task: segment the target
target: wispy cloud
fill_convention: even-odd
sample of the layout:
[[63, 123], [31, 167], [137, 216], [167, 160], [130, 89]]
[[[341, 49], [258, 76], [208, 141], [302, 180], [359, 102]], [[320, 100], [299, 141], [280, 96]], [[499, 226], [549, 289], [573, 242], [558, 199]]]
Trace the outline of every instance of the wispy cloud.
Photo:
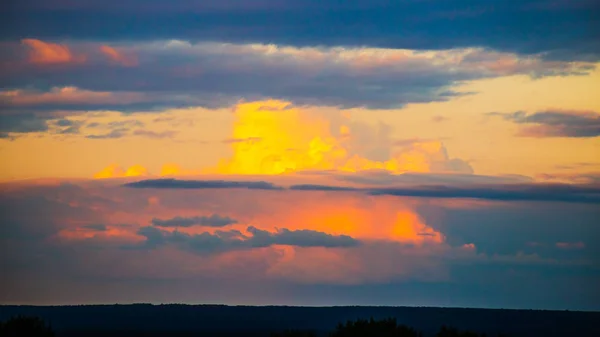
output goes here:
[[555, 137], [589, 138], [600, 136], [600, 113], [589, 111], [548, 110], [550, 111], [542, 111], [529, 114], [520, 111], [513, 113], [492, 113], [487, 115], [500, 116], [515, 123], [526, 125], [517, 132], [519, 136], [540, 138]]

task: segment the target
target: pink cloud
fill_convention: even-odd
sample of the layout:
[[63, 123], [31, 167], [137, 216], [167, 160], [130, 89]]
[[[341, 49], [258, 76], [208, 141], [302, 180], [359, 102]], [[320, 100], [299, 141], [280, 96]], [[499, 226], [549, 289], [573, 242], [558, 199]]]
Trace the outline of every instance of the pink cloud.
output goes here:
[[114, 63], [119, 64], [123, 66], [129, 67], [138, 66], [138, 60], [137, 56], [133, 55], [134, 54], [124, 52], [118, 49], [103, 44], [100, 48], [101, 53]]
[[68, 46], [54, 43], [46, 42], [36, 39], [23, 39], [22, 44], [26, 45], [29, 49], [29, 62], [36, 64], [53, 64], [76, 63], [82, 63], [86, 61], [85, 55], [74, 55], [71, 51]]
[[556, 245], [557, 248], [564, 249], [583, 249], [585, 248], [585, 244], [582, 242], [557, 242]]

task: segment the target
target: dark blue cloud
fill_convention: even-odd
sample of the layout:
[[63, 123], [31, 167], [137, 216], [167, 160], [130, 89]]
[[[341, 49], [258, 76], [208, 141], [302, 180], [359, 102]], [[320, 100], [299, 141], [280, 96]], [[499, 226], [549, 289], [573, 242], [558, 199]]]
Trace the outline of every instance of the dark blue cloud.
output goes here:
[[599, 31], [600, 4], [594, 0], [525, 0], [516, 2], [503, 0], [454, 0], [415, 0], [393, 1], [379, 0], [333, 1], [295, 0], [273, 1], [256, 0], [240, 1], [171, 1], [167, 4], [163, 2], [135, 0], [121, 1], [118, 5], [107, 7], [99, 0], [76, 4], [59, 0], [31, 0], [27, 1], [12, 1], [0, 15], [3, 26], [1, 37], [9, 39], [28, 37], [109, 40], [161, 39], [212, 40], [286, 44], [302, 46], [317, 45], [371, 46], [416, 49], [440, 49], [478, 46], [523, 53], [549, 52], [549, 57], [564, 59], [597, 59], [600, 54]]
[[39, 116], [35, 114], [31, 113], [23, 113], [21, 114], [18, 113], [14, 114], [0, 114], [0, 132], [4, 133], [13, 132], [18, 133], [39, 132], [43, 132], [48, 130], [48, 124], [47, 122], [50, 117], [48, 116]]
[[250, 181], [202, 180], [153, 179], [123, 184], [124, 187], [143, 188], [186, 189], [206, 189], [241, 188], [271, 190], [317, 191], [366, 193], [372, 195], [386, 195], [404, 197], [453, 199], [476, 199], [496, 201], [530, 201], [553, 202], [594, 203], [600, 203], [600, 187], [596, 184], [561, 184], [527, 183], [498, 184], [492, 185], [472, 183], [464, 185], [423, 185], [419, 186], [363, 188], [357, 187], [310, 184], [300, 184], [287, 187], [278, 186], [265, 181]]
[[407, 197], [432, 198], [475, 199], [498, 201], [546, 201], [588, 203], [600, 203], [600, 186], [593, 185], [539, 184], [513, 184], [511, 185], [498, 185], [490, 186], [482, 185], [460, 186], [430, 186], [379, 188], [355, 188], [321, 185], [294, 185], [289, 188], [293, 190], [314, 191], [349, 191], [362, 192], [374, 195], [387, 195]]
[[271, 183], [263, 181], [237, 181], [215, 180], [188, 180], [166, 179], [152, 179], [150, 180], [145, 180], [124, 184], [125, 187], [138, 188], [172, 189], [232, 189], [239, 188], [265, 190], [277, 190], [281, 188]]

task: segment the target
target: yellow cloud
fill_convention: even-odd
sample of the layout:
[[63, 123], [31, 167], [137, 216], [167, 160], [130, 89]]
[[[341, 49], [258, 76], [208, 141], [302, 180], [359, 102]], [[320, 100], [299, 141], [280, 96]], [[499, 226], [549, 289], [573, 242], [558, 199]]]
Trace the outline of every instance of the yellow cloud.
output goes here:
[[341, 115], [342, 125], [336, 128], [332, 121], [323, 116], [308, 113], [286, 102], [271, 100], [267, 101], [239, 104], [235, 111], [237, 119], [234, 124], [232, 139], [254, 139], [252, 142], [239, 141], [230, 143], [233, 149], [233, 157], [222, 159], [214, 170], [206, 170], [211, 173], [230, 174], [278, 174], [306, 170], [337, 170], [351, 172], [374, 169], [384, 169], [395, 173], [412, 172], [424, 172], [454, 170], [445, 163], [449, 160], [442, 142], [436, 141], [416, 141], [401, 149], [387, 160], [373, 160], [359, 154], [353, 148], [353, 132], [349, 117]]

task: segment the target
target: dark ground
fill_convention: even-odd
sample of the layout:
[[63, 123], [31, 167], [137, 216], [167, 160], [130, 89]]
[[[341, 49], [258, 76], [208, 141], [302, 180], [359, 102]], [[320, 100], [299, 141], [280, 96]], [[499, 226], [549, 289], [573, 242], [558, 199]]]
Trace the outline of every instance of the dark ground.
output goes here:
[[600, 312], [476, 309], [397, 307], [287, 307], [269, 306], [265, 307], [202, 305], [159, 305], [137, 304], [133, 305], [50, 306], [0, 306], [0, 322], [17, 315], [38, 316], [51, 323], [58, 336], [212, 336], [267, 336], [272, 332], [288, 329], [303, 329], [319, 331], [325, 334], [334, 329], [337, 323], [360, 318], [380, 318], [396, 317], [399, 323], [411, 326], [421, 331], [427, 336], [435, 334], [442, 325], [494, 335], [504, 333], [512, 337], [551, 337], [555, 336], [580, 337], [600, 337]]

